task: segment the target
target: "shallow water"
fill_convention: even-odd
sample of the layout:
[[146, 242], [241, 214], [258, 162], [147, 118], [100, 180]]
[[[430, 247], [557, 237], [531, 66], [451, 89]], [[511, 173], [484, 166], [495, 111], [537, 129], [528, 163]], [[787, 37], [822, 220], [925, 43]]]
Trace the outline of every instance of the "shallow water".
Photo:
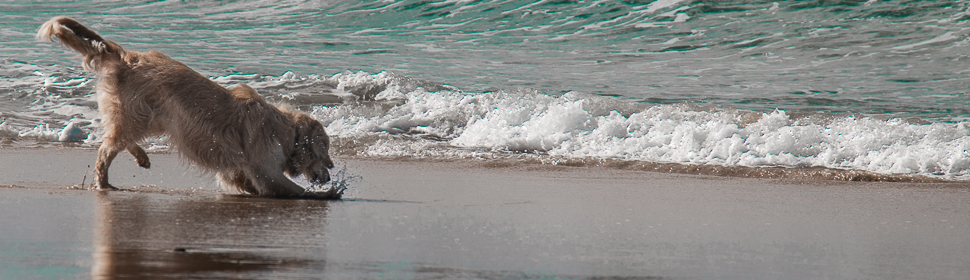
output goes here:
[[[967, 71], [968, 2], [964, 1], [660, 1], [466, 1], [304, 2], [246, 1], [227, 3], [122, 2], [24, 2], [0, 5], [0, 30], [6, 39], [0, 46], [0, 134], [7, 142], [56, 141], [68, 123], [77, 123], [85, 145], [97, 145], [98, 116], [93, 98], [93, 75], [84, 73], [75, 54], [59, 46], [34, 41], [35, 28], [52, 16], [72, 16], [129, 50], [159, 50], [223, 84], [248, 83], [272, 101], [292, 103], [325, 123], [340, 144], [337, 152], [360, 157], [461, 158], [535, 158], [541, 162], [611, 160], [730, 167], [822, 168], [957, 180], [970, 180], [970, 118]], [[166, 149], [164, 139], [149, 139], [152, 149]]]

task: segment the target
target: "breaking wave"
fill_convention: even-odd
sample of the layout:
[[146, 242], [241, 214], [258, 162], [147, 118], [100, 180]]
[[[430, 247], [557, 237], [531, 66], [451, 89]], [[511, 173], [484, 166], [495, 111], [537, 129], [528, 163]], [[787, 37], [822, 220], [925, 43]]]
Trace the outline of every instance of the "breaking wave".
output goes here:
[[[337, 144], [336, 153], [349, 156], [448, 159], [471, 158], [504, 159], [526, 156], [541, 162], [561, 162], [573, 160], [603, 160], [730, 167], [775, 168], [822, 168], [959, 180], [970, 180], [970, 128], [966, 122], [936, 123], [917, 119], [879, 118], [847, 114], [790, 114], [782, 110], [759, 112], [699, 106], [687, 103], [657, 105], [573, 92], [557, 95], [545, 94], [527, 89], [484, 92], [465, 92], [455, 87], [408, 78], [388, 73], [345, 72], [329, 76], [301, 76], [288, 72], [280, 76], [248, 75], [228, 75], [212, 79], [223, 84], [248, 83], [270, 100], [293, 104], [324, 123]], [[63, 140], [65, 135], [82, 131], [82, 136], [71, 138], [89, 145], [98, 145], [96, 109], [83, 102], [74, 102], [82, 105], [67, 104], [48, 110], [48, 117], [61, 119], [33, 126], [17, 127], [15, 122], [0, 123], [0, 136], [10, 139], [49, 141]], [[166, 149], [164, 139], [151, 139], [151, 149]], [[65, 80], [78, 88], [88, 88], [88, 80]], [[92, 97], [74, 97], [81, 101]]]

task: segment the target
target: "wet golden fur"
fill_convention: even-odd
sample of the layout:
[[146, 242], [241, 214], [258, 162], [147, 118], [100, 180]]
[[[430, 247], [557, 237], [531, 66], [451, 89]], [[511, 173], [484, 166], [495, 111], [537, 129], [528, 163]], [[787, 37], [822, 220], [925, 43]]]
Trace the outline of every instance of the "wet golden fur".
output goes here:
[[56, 17], [39, 27], [37, 38], [46, 41], [58, 39], [62, 44], [84, 55], [83, 68], [98, 75], [98, 103], [104, 131], [95, 169], [95, 183], [99, 189], [113, 189], [108, 180], [108, 168], [119, 151], [126, 150], [134, 156], [138, 165], [147, 168], [151, 165], [147, 153], [136, 143], [147, 137], [166, 135], [173, 146], [182, 156], [207, 171], [215, 172], [224, 189], [265, 196], [283, 197], [304, 195], [304, 189], [286, 177], [303, 175], [313, 183], [323, 183], [329, 180], [329, 169], [333, 164], [328, 154], [329, 139], [321, 124], [307, 115], [286, 106], [275, 107], [266, 101], [251, 88], [243, 84], [227, 89], [161, 53], [154, 51], [140, 53], [125, 50], [116, 43], [106, 40], [74, 20], [66, 17]]

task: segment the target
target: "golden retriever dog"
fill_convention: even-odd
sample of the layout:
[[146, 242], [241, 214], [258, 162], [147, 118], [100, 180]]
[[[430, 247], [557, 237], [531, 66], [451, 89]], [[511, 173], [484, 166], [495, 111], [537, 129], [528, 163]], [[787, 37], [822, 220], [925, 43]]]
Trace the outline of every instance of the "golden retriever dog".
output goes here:
[[65, 46], [83, 55], [83, 68], [98, 75], [97, 98], [104, 133], [96, 162], [94, 184], [101, 190], [116, 189], [109, 184], [108, 168], [119, 151], [126, 150], [134, 156], [139, 167], [149, 168], [150, 162], [146, 153], [137, 143], [147, 137], [167, 135], [172, 146], [183, 157], [206, 171], [215, 173], [224, 190], [273, 197], [292, 197], [313, 195], [287, 177], [302, 175], [313, 184], [322, 184], [330, 180], [329, 169], [334, 166], [329, 154], [329, 139], [322, 124], [305, 114], [287, 106], [273, 106], [244, 83], [227, 89], [163, 54], [155, 51], [139, 52], [125, 50], [117, 43], [104, 39], [75, 20], [65, 17], [55, 17], [42, 25], [37, 34], [38, 39], [52, 43], [55, 37]]

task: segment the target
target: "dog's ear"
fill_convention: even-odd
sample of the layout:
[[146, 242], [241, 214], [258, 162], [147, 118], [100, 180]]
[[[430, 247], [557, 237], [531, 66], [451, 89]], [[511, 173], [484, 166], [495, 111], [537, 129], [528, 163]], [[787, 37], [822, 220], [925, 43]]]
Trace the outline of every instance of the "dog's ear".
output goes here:
[[324, 165], [328, 168], [333, 168], [334, 164], [329, 154], [330, 146], [330, 142], [329, 135], [327, 134], [323, 125], [316, 121], [315, 120], [316, 126], [314, 133], [316, 136], [316, 144], [314, 148], [314, 152], [318, 154], [322, 159], [324, 161]]
[[294, 127], [296, 134], [296, 146], [299, 148], [303, 148], [312, 143], [312, 128], [313, 122], [311, 122], [310, 118], [302, 114], [293, 114], [294, 121], [295, 125]]
[[310, 129], [309, 124], [302, 118], [303, 114], [297, 114], [287, 110], [289, 108], [281, 108], [283, 113], [292, 119], [293, 123], [293, 128], [295, 136], [294, 142], [290, 143], [294, 146], [288, 148], [293, 150], [292, 151], [287, 159], [286, 171], [289, 175], [294, 176], [300, 173], [303, 173], [303, 171], [311, 161], [313, 153], [311, 145], [312, 141], [312, 137], [310, 137]]
[[296, 135], [295, 149], [304, 149], [306, 152], [316, 156], [324, 156], [328, 155], [330, 143], [329, 138], [325, 131], [323, 125], [316, 120], [309, 116], [304, 114], [294, 114], [295, 129]]
[[323, 125], [316, 120], [306, 115], [301, 115], [299, 121], [298, 121], [300, 129], [301, 141], [305, 141], [306, 148], [309, 148], [312, 153], [316, 155], [327, 155], [329, 151], [329, 146], [330, 144], [329, 137], [326, 133]]

